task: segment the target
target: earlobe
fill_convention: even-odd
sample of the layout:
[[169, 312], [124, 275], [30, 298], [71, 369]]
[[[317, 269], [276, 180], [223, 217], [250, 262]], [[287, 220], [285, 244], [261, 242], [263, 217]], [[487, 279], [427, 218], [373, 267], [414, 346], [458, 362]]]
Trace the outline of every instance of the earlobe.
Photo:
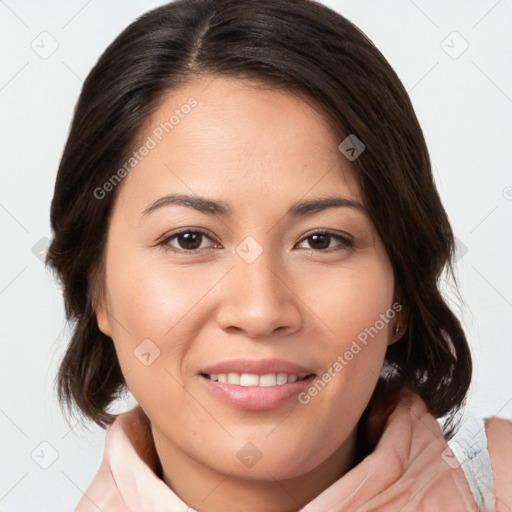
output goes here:
[[105, 311], [101, 310], [96, 313], [97, 322], [99, 330], [111, 338], [111, 334], [110, 323], [108, 319], [108, 315], [103, 312]]
[[110, 321], [107, 308], [104, 300], [101, 300], [96, 303], [95, 310], [96, 319], [99, 330], [106, 335], [110, 337], [112, 336], [111, 329]]
[[391, 328], [390, 339], [388, 344], [392, 344], [399, 340], [403, 335], [404, 329], [401, 323], [400, 318], [398, 318], [394, 325]]
[[92, 308], [96, 317], [96, 322], [100, 331], [107, 336], [112, 337], [112, 333], [110, 320], [108, 295], [105, 282], [105, 264], [103, 258], [98, 264], [98, 266], [94, 267], [89, 276], [89, 282], [91, 286], [91, 302]]
[[400, 305], [399, 309], [397, 308], [398, 313], [396, 315], [394, 323], [390, 326], [389, 339], [388, 345], [390, 345], [400, 340], [404, 336], [407, 329], [407, 325], [408, 317], [406, 309], [401, 303], [402, 302], [396, 296], [393, 305], [398, 304]]

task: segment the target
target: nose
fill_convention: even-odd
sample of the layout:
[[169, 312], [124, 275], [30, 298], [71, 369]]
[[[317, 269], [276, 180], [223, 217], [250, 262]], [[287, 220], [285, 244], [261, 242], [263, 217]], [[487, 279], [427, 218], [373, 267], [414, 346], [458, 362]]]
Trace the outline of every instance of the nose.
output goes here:
[[264, 250], [255, 261], [249, 263], [235, 253], [233, 257], [234, 265], [223, 281], [223, 288], [219, 307], [217, 311], [217, 324], [226, 331], [238, 332], [250, 338], [258, 338], [268, 336], [275, 332], [279, 331], [283, 334], [290, 334], [300, 329], [302, 325], [302, 318], [299, 298], [294, 291], [293, 280], [288, 273], [283, 271], [283, 265], [278, 265], [272, 255], [270, 250]]

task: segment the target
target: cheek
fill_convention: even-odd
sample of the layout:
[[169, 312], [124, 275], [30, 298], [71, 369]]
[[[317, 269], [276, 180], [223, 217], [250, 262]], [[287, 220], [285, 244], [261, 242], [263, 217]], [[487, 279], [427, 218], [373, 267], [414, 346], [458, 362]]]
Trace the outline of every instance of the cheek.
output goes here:
[[[107, 262], [107, 288], [109, 292], [112, 332], [116, 353], [128, 388], [139, 404], [152, 410], [162, 397], [172, 397], [174, 404], [179, 405], [179, 393], [175, 393], [179, 387], [173, 378], [180, 382], [179, 366], [191, 335], [185, 331], [187, 313], [205, 290], [193, 279], [189, 280], [183, 274], [166, 272], [154, 264], [150, 265], [124, 253], [125, 257]], [[188, 293], [179, 292], [186, 289]]]
[[114, 257], [107, 261], [107, 283], [111, 316], [112, 336], [120, 364], [129, 387], [135, 397], [138, 390], [150, 386], [168, 389], [171, 375], [180, 381], [183, 361], [200, 328], [212, 314], [208, 306], [209, 293], [225, 272], [221, 269], [204, 266], [202, 272], [192, 265], [171, 268], [157, 261], [124, 251], [118, 251], [112, 255], [123, 254], [123, 258]]
[[[326, 399], [323, 403], [327, 408], [336, 403], [340, 407], [335, 409], [343, 417], [346, 413], [348, 403], [353, 407], [359, 407], [358, 414], [362, 412], [371, 394], [380, 375], [396, 311], [393, 307], [393, 276], [388, 266], [378, 261], [356, 269], [345, 268], [343, 272], [334, 273], [329, 278], [317, 276], [314, 292], [310, 290], [307, 300], [318, 321], [314, 323], [321, 327], [324, 334], [316, 337], [315, 347], [322, 356], [324, 371], [319, 377], [319, 381], [316, 386], [317, 391], [311, 389], [313, 396], [317, 393]], [[316, 331], [311, 331], [314, 337]], [[304, 288], [304, 295], [308, 291]]]
[[[362, 342], [370, 329], [374, 334], [373, 338], [387, 338], [390, 329], [389, 316], [394, 314], [394, 310], [387, 314], [392, 305], [394, 280], [390, 268], [383, 262], [377, 260], [357, 267], [340, 269], [329, 273], [320, 271], [315, 275], [310, 275], [304, 285], [302, 293], [304, 302], [312, 311], [325, 327], [327, 333], [331, 333], [330, 340], [340, 349], [350, 341], [359, 338]], [[381, 322], [382, 315], [387, 316], [388, 322]], [[373, 328], [377, 322], [378, 337]]]
[[215, 272], [202, 273], [200, 279], [198, 270], [192, 266], [182, 266], [173, 269], [154, 258], [153, 260], [135, 255], [116, 261], [112, 260], [108, 273], [107, 285], [111, 302], [111, 309], [128, 332], [137, 337], [161, 339], [179, 326], [190, 312], [197, 313], [197, 306], [218, 278]]

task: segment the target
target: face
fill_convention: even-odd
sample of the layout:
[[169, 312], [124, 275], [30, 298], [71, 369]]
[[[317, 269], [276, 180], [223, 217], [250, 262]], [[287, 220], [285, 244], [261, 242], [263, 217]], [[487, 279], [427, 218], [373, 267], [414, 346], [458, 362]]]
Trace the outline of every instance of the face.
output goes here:
[[[290, 478], [318, 467], [354, 439], [355, 427], [375, 388], [398, 315], [394, 302], [394, 277], [384, 246], [365, 211], [365, 207], [349, 161], [338, 149], [340, 142], [321, 113], [291, 93], [254, 87], [250, 82], [206, 77], [168, 95], [145, 127], [140, 141], [147, 146], [122, 182], [110, 222], [106, 247], [104, 293], [97, 314], [99, 328], [112, 338], [128, 388], [150, 419], [157, 448], [182, 454], [199, 467], [248, 479]], [[240, 463], [244, 450], [261, 457], [253, 467]], [[242, 358], [248, 366], [229, 365]], [[176, 195], [189, 196], [189, 200], [176, 201]], [[226, 368], [211, 368], [225, 362]]]

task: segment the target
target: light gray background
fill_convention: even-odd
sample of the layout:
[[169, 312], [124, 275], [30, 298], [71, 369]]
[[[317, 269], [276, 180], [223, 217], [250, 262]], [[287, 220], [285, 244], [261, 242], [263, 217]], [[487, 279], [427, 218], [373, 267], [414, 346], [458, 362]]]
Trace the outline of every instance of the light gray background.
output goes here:
[[[49, 211], [56, 172], [82, 82], [107, 45], [136, 17], [163, 1], [27, 1], [0, 0], [0, 64], [1, 153], [0, 220], [2, 246], [0, 272], [0, 511], [71, 511], [95, 473], [101, 460], [105, 432], [92, 425], [89, 432], [65, 423], [57, 405], [53, 385], [58, 363], [68, 339], [60, 290], [38, 257], [50, 236]], [[323, 2], [349, 18], [371, 38], [397, 72], [409, 92], [430, 149], [436, 181], [459, 242], [460, 254], [457, 270], [465, 305], [454, 303], [466, 327], [474, 355], [475, 375], [468, 401], [468, 412], [479, 418], [498, 414], [512, 419], [512, 287], [511, 256], [512, 184], [511, 161], [512, 89], [511, 0], [453, 1], [331, 1]], [[40, 53], [51, 50], [53, 45], [59, 46], [50, 57]], [[132, 406], [121, 403], [119, 410]], [[455, 293], [446, 291], [456, 301]]]

